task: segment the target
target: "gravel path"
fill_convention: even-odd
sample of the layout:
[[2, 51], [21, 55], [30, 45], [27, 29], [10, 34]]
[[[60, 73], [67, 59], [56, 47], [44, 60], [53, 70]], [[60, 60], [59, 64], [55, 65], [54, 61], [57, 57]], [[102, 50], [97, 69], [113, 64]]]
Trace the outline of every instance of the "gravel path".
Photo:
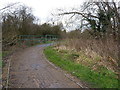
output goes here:
[[77, 83], [74, 82], [76, 81], [80, 81], [75, 78], [72, 80], [68, 77], [71, 75], [65, 73], [65, 72], [58, 68], [57, 68], [48, 61], [45, 57], [43, 53], [44, 48], [47, 46], [49, 46], [49, 44], [45, 44], [47, 45], [39, 45], [32, 47], [28, 48], [18, 52], [12, 56], [11, 61], [10, 73], [9, 86], [11, 88], [80, 88], [80, 86], [83, 87]]

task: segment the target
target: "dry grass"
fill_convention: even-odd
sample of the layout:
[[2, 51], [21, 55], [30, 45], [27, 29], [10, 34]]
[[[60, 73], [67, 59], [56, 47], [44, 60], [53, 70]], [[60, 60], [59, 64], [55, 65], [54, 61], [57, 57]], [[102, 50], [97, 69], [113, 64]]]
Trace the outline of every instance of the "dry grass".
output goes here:
[[100, 66], [103, 66], [110, 70], [114, 71], [116, 73], [120, 72], [118, 70], [118, 54], [117, 41], [116, 43], [113, 39], [109, 38], [108, 40], [108, 38], [105, 40], [100, 40], [80, 38], [79, 39], [73, 38], [75, 39], [66, 39], [65, 41], [58, 44], [57, 47], [58, 50], [68, 50], [77, 51], [79, 53], [80, 57], [78, 58], [77, 58], [76, 62], [84, 64], [87, 64], [88, 66], [92, 66], [92, 69], [95, 70]]
[[[65, 48], [62, 48], [63, 46], [60, 48], [59, 49], [56, 45], [55, 49], [54, 47], [50, 47], [46, 48], [44, 52], [48, 59], [49, 60], [53, 63], [65, 70], [69, 72], [73, 75], [77, 76], [77, 78], [79, 78], [81, 80], [88, 82], [92, 87], [97, 88], [114, 88], [118, 87], [118, 77], [115, 73], [110, 70], [109, 70], [102, 66], [97, 66], [97, 69], [96, 67], [95, 65], [96, 70], [91, 69], [89, 65], [92, 60], [91, 66], [95, 64], [96, 65], [100, 63], [97, 63], [93, 62], [97, 60], [94, 60], [94, 61], [86, 55], [82, 52], [78, 52], [74, 50], [66, 49], [65, 51]], [[81, 62], [79, 63], [76, 62], [77, 59]]]

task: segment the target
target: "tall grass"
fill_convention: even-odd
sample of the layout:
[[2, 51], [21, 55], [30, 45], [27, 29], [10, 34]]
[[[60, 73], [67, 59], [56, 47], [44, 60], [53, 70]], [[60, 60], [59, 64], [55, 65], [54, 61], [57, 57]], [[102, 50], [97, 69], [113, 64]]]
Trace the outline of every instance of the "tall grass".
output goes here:
[[60, 47], [58, 46], [63, 46], [63, 45], [67, 48], [75, 50], [79, 52], [79, 51], [83, 51], [86, 55], [92, 58], [95, 53], [101, 57], [102, 57], [101, 60], [101, 62], [105, 63], [107, 68], [108, 68], [116, 72], [117, 74], [118, 72], [118, 59], [119, 61], [118, 54], [118, 43], [116, 40], [115, 42], [113, 38], [99, 39], [95, 39], [91, 38], [93, 39], [87, 38], [71, 38], [73, 39], [67, 38], [69, 39], [64, 40], [64, 42], [62, 42], [62, 43], [57, 46]]

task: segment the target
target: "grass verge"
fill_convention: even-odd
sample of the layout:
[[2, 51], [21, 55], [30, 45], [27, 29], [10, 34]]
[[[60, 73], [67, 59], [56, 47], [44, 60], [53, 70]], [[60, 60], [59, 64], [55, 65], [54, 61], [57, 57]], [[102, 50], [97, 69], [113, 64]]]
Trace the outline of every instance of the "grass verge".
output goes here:
[[49, 61], [53, 62], [54, 64], [65, 70], [69, 72], [73, 75], [77, 77], [82, 80], [86, 81], [91, 84], [92, 87], [97, 88], [118, 88], [118, 79], [114, 77], [116, 77], [116, 75], [115, 74], [109, 71], [111, 74], [112, 75], [107, 76], [103, 74], [93, 71], [89, 68], [80, 64], [77, 64], [70, 60], [67, 59], [69, 58], [64, 58], [64, 56], [61, 56], [61, 54], [51, 47], [47, 47], [44, 51], [45, 54]]

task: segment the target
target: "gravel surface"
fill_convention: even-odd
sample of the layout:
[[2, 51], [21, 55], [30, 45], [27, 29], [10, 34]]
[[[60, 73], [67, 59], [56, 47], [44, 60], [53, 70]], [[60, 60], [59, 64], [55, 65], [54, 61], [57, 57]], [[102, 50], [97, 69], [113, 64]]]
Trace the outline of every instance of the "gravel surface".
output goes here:
[[[45, 44], [47, 45], [39, 45], [28, 48], [25, 49], [14, 54], [11, 59], [10, 76], [9, 83], [9, 87], [12, 88], [81, 88], [82, 86], [77, 78], [74, 77], [66, 73], [59, 68], [57, 68], [52, 64], [48, 61], [43, 53], [44, 48], [47, 46], [49, 46], [49, 44]], [[75, 82], [76, 81], [78, 82]]]

